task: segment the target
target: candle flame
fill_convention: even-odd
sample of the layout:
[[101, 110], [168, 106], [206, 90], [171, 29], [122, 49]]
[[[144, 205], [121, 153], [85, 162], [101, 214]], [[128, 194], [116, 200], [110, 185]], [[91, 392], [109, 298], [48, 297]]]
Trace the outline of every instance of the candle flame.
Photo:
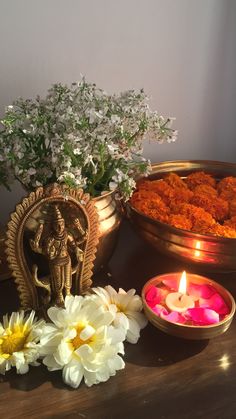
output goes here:
[[183, 272], [180, 280], [178, 292], [182, 294], [186, 294], [187, 282], [186, 272], [184, 270]]

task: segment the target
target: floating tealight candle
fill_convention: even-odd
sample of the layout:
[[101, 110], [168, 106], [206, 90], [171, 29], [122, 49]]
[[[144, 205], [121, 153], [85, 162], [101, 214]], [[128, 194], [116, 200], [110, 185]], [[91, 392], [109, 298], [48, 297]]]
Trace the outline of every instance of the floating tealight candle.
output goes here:
[[181, 313], [185, 312], [187, 309], [194, 308], [195, 305], [192, 297], [186, 294], [187, 284], [187, 279], [185, 270], [182, 274], [179, 286], [178, 292], [170, 293], [167, 296], [165, 301], [166, 305], [169, 309], [169, 310]]

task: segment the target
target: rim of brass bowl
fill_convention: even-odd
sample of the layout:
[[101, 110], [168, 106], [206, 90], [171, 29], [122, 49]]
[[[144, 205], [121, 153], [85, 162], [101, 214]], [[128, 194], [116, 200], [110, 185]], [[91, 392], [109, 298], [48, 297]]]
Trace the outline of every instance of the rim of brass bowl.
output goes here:
[[[128, 202], [127, 207], [129, 218], [140, 235], [159, 250], [182, 260], [200, 265], [208, 269], [213, 269], [218, 271], [227, 270], [236, 270], [236, 238], [232, 238], [220, 237], [208, 234], [202, 234], [173, 227], [173, 226], [151, 218], [137, 210]], [[213, 175], [218, 179], [228, 176], [236, 176], [236, 164], [216, 161], [198, 160], [179, 160], [156, 163], [152, 164], [152, 172], [146, 179], [162, 179], [164, 175], [173, 172], [178, 173], [183, 178], [192, 172], [202, 170]]]
[[172, 273], [162, 274], [152, 278], [144, 284], [141, 295], [145, 314], [149, 321], [157, 328], [168, 334], [181, 338], [192, 340], [201, 340], [213, 338], [227, 331], [233, 319], [235, 312], [235, 301], [231, 293], [218, 283], [215, 281], [203, 276], [195, 274], [189, 274], [191, 277], [191, 282], [198, 284], [206, 283], [213, 286], [216, 290], [223, 298], [230, 310], [230, 313], [221, 321], [212, 325], [202, 326], [184, 325], [170, 322], [156, 315], [147, 304], [145, 297], [147, 289], [151, 285], [158, 285], [166, 277], [170, 277], [178, 279], [181, 277], [181, 272], [176, 272]]

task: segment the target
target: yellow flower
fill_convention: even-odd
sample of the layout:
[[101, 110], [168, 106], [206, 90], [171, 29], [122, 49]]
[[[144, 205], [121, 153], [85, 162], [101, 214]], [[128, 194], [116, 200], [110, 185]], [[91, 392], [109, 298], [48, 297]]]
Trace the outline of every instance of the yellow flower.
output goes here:
[[29, 364], [34, 365], [40, 365], [36, 362], [38, 358], [40, 346], [38, 343], [39, 342], [44, 322], [43, 320], [38, 321], [34, 320], [35, 312], [33, 311], [26, 317], [24, 311], [19, 312], [13, 312], [9, 319], [7, 314], [3, 318], [3, 324], [0, 322], [0, 374], [6, 374], [4, 373], [12, 368], [10, 367], [16, 367], [17, 373], [22, 374], [27, 373], [29, 368]]

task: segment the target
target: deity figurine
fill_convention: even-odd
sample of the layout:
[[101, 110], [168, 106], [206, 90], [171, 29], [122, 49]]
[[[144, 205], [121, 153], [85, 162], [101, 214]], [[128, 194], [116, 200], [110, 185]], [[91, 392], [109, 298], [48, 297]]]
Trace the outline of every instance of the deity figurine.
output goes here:
[[[39, 279], [37, 276], [37, 265], [33, 265], [33, 279], [36, 285], [47, 290], [48, 295], [47, 302], [53, 302], [59, 306], [63, 306], [64, 302], [64, 294], [70, 296], [72, 284], [72, 275], [78, 267], [78, 264], [83, 261], [83, 251], [79, 246], [88, 238], [88, 230], [84, 231], [78, 218], [73, 221], [78, 231], [81, 238], [80, 240], [76, 240], [71, 233], [66, 230], [65, 221], [57, 205], [53, 205], [52, 222], [52, 228], [49, 234], [42, 241], [42, 236], [44, 228], [44, 224], [40, 223], [35, 234], [35, 238], [30, 240], [30, 246], [34, 252], [44, 255], [47, 259], [49, 266], [50, 278]], [[70, 251], [75, 253], [78, 263], [75, 269], [72, 270], [72, 265]]]

